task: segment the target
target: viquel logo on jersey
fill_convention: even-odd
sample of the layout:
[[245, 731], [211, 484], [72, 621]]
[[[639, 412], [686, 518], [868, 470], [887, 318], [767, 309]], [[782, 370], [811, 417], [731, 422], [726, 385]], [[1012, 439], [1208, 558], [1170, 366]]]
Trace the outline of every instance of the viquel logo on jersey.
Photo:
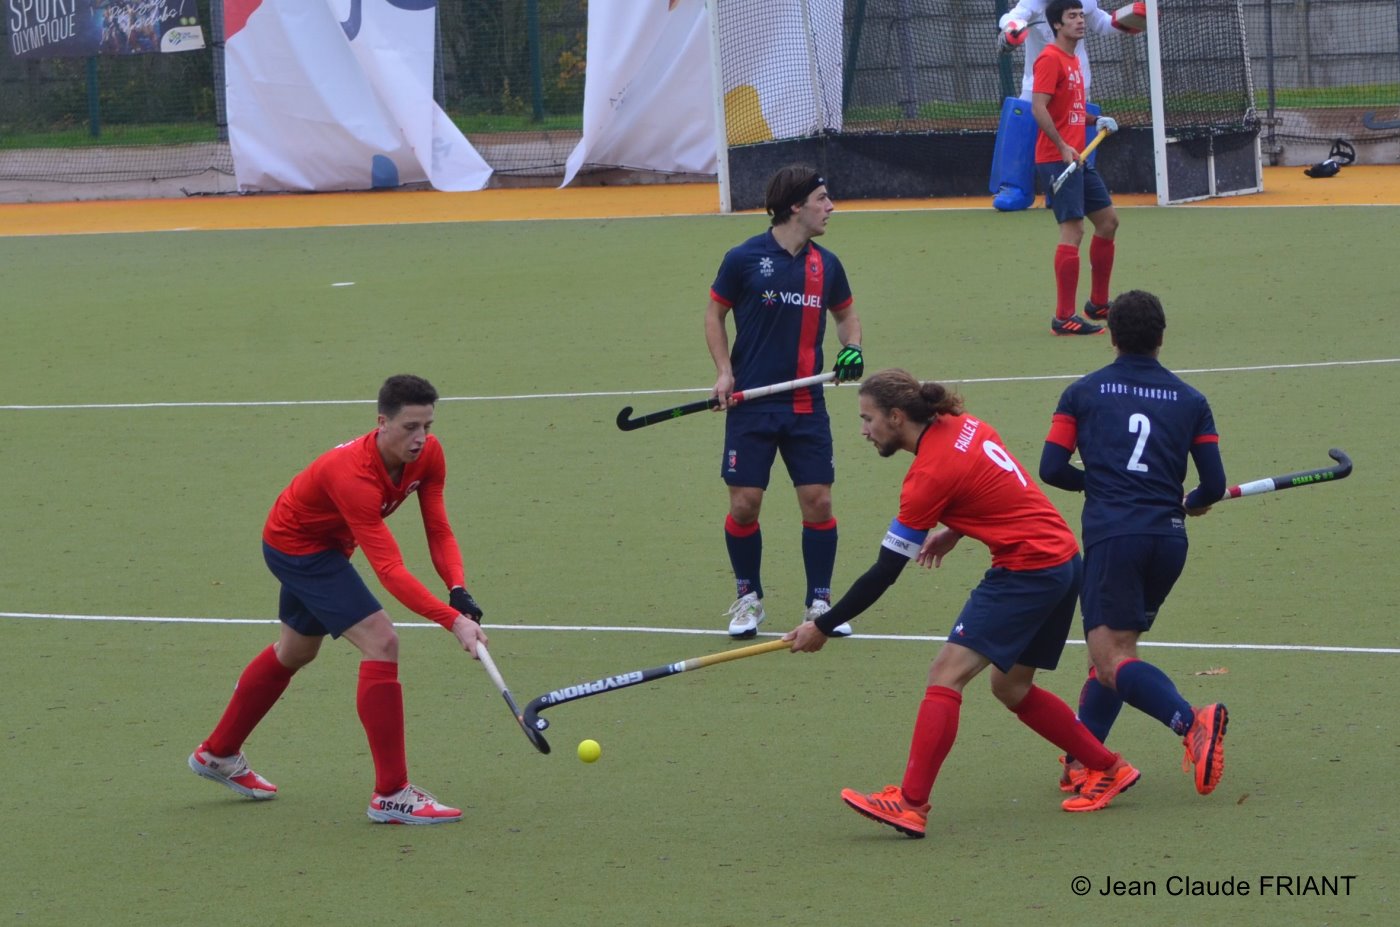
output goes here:
[[822, 309], [822, 300], [820, 295], [790, 292], [785, 291], [778, 294], [779, 299], [783, 304]]

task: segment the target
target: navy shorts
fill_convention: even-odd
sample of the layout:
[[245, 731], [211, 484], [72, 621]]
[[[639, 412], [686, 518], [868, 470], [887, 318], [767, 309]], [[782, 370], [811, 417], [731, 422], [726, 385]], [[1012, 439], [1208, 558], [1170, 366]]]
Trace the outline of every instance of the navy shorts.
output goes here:
[[345, 631], [382, 608], [348, 559], [338, 550], [330, 550], [299, 556], [285, 554], [263, 542], [263, 554], [268, 567], [281, 583], [278, 617], [284, 623], [302, 635], [340, 637]]
[[1112, 537], [1095, 543], [1085, 552], [1085, 580], [1082, 595], [1082, 618], [1085, 631], [1103, 625], [1115, 630], [1134, 630], [1144, 632], [1150, 629], [1161, 607], [1184, 568], [1189, 543], [1184, 535], [1131, 535]]
[[1083, 560], [1077, 553], [1069, 562], [1053, 568], [1030, 571], [1016, 571], [995, 567], [986, 572], [982, 581], [972, 592], [948, 638], [949, 642], [960, 644], [986, 657], [1003, 673], [1018, 664], [1048, 670], [1055, 670], [1068, 637], [1083, 576]]
[[810, 414], [796, 414], [786, 405], [771, 404], [754, 408], [735, 407], [726, 414], [725, 444], [721, 465], [721, 476], [729, 486], [767, 488], [775, 454], [781, 453], [794, 486], [814, 484], [831, 485], [835, 477], [833, 443], [828, 415], [824, 405], [819, 406]]
[[1077, 220], [1113, 205], [1109, 192], [1101, 177], [1093, 167], [1084, 164], [1070, 176], [1058, 193], [1050, 193], [1054, 181], [1068, 165], [1061, 162], [1049, 163], [1037, 163], [1036, 168], [1042, 187], [1046, 191], [1049, 205], [1053, 210], [1057, 223]]

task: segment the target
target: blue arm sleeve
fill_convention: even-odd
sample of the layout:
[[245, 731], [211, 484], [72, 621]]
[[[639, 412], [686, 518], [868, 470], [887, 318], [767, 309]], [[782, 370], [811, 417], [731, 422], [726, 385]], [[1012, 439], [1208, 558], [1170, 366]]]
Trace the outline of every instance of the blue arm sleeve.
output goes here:
[[1185, 501], [1185, 508], [1200, 508], [1213, 504], [1222, 498], [1226, 489], [1226, 477], [1217, 441], [1192, 444], [1191, 454], [1200, 482], [1199, 486], [1189, 493]]
[[846, 594], [826, 613], [816, 620], [815, 624], [824, 635], [831, 636], [836, 627], [858, 616], [875, 603], [896, 580], [909, 560], [904, 554], [882, 546], [875, 564], [854, 582]]
[[1044, 443], [1039, 469], [1039, 475], [1042, 482], [1071, 492], [1082, 492], [1084, 488], [1084, 472], [1070, 464], [1071, 451], [1056, 443], [1048, 441]]

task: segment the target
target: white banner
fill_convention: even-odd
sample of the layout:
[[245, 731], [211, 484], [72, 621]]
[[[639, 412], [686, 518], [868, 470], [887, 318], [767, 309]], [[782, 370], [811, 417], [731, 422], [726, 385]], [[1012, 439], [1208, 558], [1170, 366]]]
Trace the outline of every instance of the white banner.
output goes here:
[[588, 69], [585, 87], [582, 137], [567, 161], [562, 187], [568, 185], [586, 163], [660, 171], [714, 174], [717, 170], [717, 143], [708, 15], [704, 0], [590, 0], [588, 7]]
[[367, 189], [427, 181], [442, 191], [481, 190], [492, 170], [431, 98], [437, 0], [225, 0], [227, 100], [230, 144], [240, 191], [322, 191]]

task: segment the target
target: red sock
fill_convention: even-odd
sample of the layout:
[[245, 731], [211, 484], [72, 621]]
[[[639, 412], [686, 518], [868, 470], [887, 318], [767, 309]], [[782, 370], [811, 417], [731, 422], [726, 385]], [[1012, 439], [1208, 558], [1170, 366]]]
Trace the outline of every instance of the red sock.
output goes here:
[[905, 800], [914, 805], [921, 805], [927, 802], [935, 780], [956, 738], [962, 697], [960, 692], [946, 687], [929, 686], [919, 708], [901, 789]]
[[1059, 244], [1056, 249], [1053, 263], [1057, 294], [1056, 309], [1056, 318], [1066, 319], [1074, 315], [1080, 267], [1080, 257], [1078, 249], [1066, 244]]
[[366, 733], [375, 769], [375, 793], [382, 795], [393, 794], [408, 784], [405, 747], [402, 689], [398, 679], [398, 663], [366, 660], [360, 663], [357, 691], [357, 710]]
[[234, 755], [239, 752], [245, 740], [286, 689], [295, 671], [286, 667], [277, 659], [275, 648], [270, 645], [250, 662], [238, 679], [234, 692], [221, 718], [202, 746], [211, 754], [222, 757]]
[[1032, 685], [1027, 695], [1013, 710], [1020, 720], [1038, 734], [1081, 762], [1090, 769], [1103, 770], [1112, 766], [1120, 757], [1110, 751], [1088, 731], [1065, 702], [1051, 692]]
[[1113, 239], [1106, 239], [1096, 235], [1091, 238], [1090, 251], [1091, 277], [1091, 290], [1090, 299], [1095, 305], [1104, 306], [1110, 302], [1109, 287], [1115, 252], [1115, 244]]

